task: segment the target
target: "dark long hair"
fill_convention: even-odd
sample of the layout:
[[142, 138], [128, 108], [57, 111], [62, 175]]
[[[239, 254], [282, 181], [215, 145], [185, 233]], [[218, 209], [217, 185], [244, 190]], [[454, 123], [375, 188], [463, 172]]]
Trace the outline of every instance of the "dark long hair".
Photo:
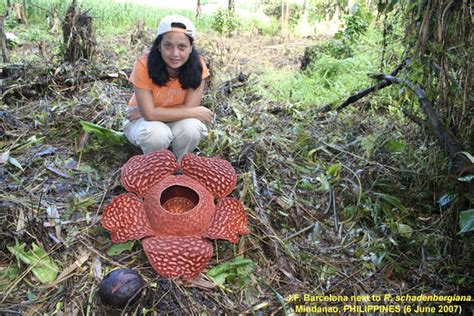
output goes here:
[[[187, 61], [179, 69], [178, 79], [183, 89], [191, 88], [196, 89], [201, 85], [203, 69], [201, 63], [200, 56], [193, 45], [192, 50]], [[160, 45], [163, 38], [163, 33], [157, 37], [153, 43], [148, 56], [148, 60], [147, 64], [148, 68], [148, 73], [154, 84], [160, 86], [164, 86], [170, 79], [166, 64], [163, 59], [159, 50]], [[193, 39], [189, 37], [191, 45], [193, 44]]]

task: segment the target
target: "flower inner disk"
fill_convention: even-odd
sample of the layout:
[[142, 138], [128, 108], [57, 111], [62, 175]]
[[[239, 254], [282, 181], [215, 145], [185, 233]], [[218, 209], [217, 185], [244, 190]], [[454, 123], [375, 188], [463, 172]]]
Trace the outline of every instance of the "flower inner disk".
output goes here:
[[163, 191], [160, 198], [160, 202], [163, 208], [169, 212], [175, 214], [183, 214], [192, 210], [199, 202], [199, 195], [193, 190], [187, 187], [182, 186], [178, 185], [175, 185], [168, 188]]

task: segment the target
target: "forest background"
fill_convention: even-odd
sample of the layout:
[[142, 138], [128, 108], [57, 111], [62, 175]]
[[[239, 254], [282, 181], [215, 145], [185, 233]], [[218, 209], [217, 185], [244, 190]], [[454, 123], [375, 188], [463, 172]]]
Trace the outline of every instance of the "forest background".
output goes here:
[[[43, 315], [114, 314], [113, 308], [103, 305], [96, 292], [105, 274], [118, 267], [135, 269], [147, 282], [139, 299], [122, 311], [134, 314], [296, 313], [302, 304], [289, 298], [294, 294], [329, 295], [473, 295], [473, 215], [472, 42], [473, 6], [466, 0], [405, 0], [195, 1], [192, 7], [175, 9], [121, 1], [4, 0], [1, 4], [0, 43], [2, 48], [0, 122], [0, 313], [8, 315]], [[99, 221], [104, 206], [124, 190], [119, 183], [120, 167], [136, 152], [119, 133], [132, 87], [127, 79], [137, 55], [149, 49], [159, 20], [170, 13], [184, 14], [197, 23], [199, 47], [213, 73], [202, 102], [217, 114], [207, 139], [199, 148], [201, 156], [219, 156], [231, 162], [239, 176], [233, 195], [244, 203], [251, 232], [235, 246], [219, 240], [208, 268], [193, 283], [159, 278], [148, 263], [139, 242], [113, 245]], [[453, 302], [467, 312], [472, 311], [472, 302]], [[343, 307], [343, 302], [328, 302], [327, 306]], [[360, 305], [376, 304], [369, 300]]]

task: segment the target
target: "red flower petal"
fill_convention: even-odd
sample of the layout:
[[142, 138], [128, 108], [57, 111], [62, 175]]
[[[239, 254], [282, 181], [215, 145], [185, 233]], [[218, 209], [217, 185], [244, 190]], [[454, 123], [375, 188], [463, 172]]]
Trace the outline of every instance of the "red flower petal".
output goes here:
[[189, 280], [197, 276], [205, 267], [212, 256], [213, 252], [212, 244], [200, 237], [179, 237], [170, 236], [166, 237], [152, 237], [143, 241], [143, 247], [150, 263], [157, 273], [164, 277], [177, 277], [181, 276], [185, 280]]
[[135, 156], [128, 160], [126, 164], [122, 167], [121, 176], [121, 182], [127, 191], [136, 193], [143, 198], [144, 193], [152, 186], [167, 176], [174, 174], [178, 170], [179, 166], [173, 153], [168, 150], [160, 150], [148, 154]]
[[184, 155], [181, 161], [181, 166], [183, 174], [187, 175], [201, 183], [216, 197], [221, 198], [228, 195], [233, 189], [236, 183], [237, 177], [234, 169], [228, 161], [214, 157], [214, 158], [199, 157], [193, 154], [189, 153]]
[[101, 221], [103, 227], [111, 232], [111, 237], [113, 242], [118, 243], [124, 242], [130, 240], [135, 240], [154, 235], [144, 211], [141, 200], [134, 194], [127, 193], [114, 198], [111, 203], [104, 209]]
[[249, 234], [247, 216], [243, 207], [240, 201], [233, 198], [225, 198], [218, 203], [218, 204], [213, 218], [203, 237], [214, 239], [225, 239], [232, 243], [237, 243], [239, 239], [239, 235]]

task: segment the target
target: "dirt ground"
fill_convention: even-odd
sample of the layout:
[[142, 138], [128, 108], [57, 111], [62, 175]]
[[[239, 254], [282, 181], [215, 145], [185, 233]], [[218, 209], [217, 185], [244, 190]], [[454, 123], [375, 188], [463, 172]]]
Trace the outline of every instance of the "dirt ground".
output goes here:
[[272, 68], [294, 70], [299, 69], [305, 48], [316, 43], [318, 39], [310, 38], [301, 38], [289, 37], [285, 38], [279, 37], [269, 37], [258, 35], [247, 35], [234, 35], [230, 37], [226, 37], [215, 35], [208, 39], [207, 37], [197, 41], [196, 45], [203, 48], [204, 52], [210, 52], [220, 57], [220, 62], [224, 65], [231, 67], [237, 72], [251, 72], [258, 73]]

